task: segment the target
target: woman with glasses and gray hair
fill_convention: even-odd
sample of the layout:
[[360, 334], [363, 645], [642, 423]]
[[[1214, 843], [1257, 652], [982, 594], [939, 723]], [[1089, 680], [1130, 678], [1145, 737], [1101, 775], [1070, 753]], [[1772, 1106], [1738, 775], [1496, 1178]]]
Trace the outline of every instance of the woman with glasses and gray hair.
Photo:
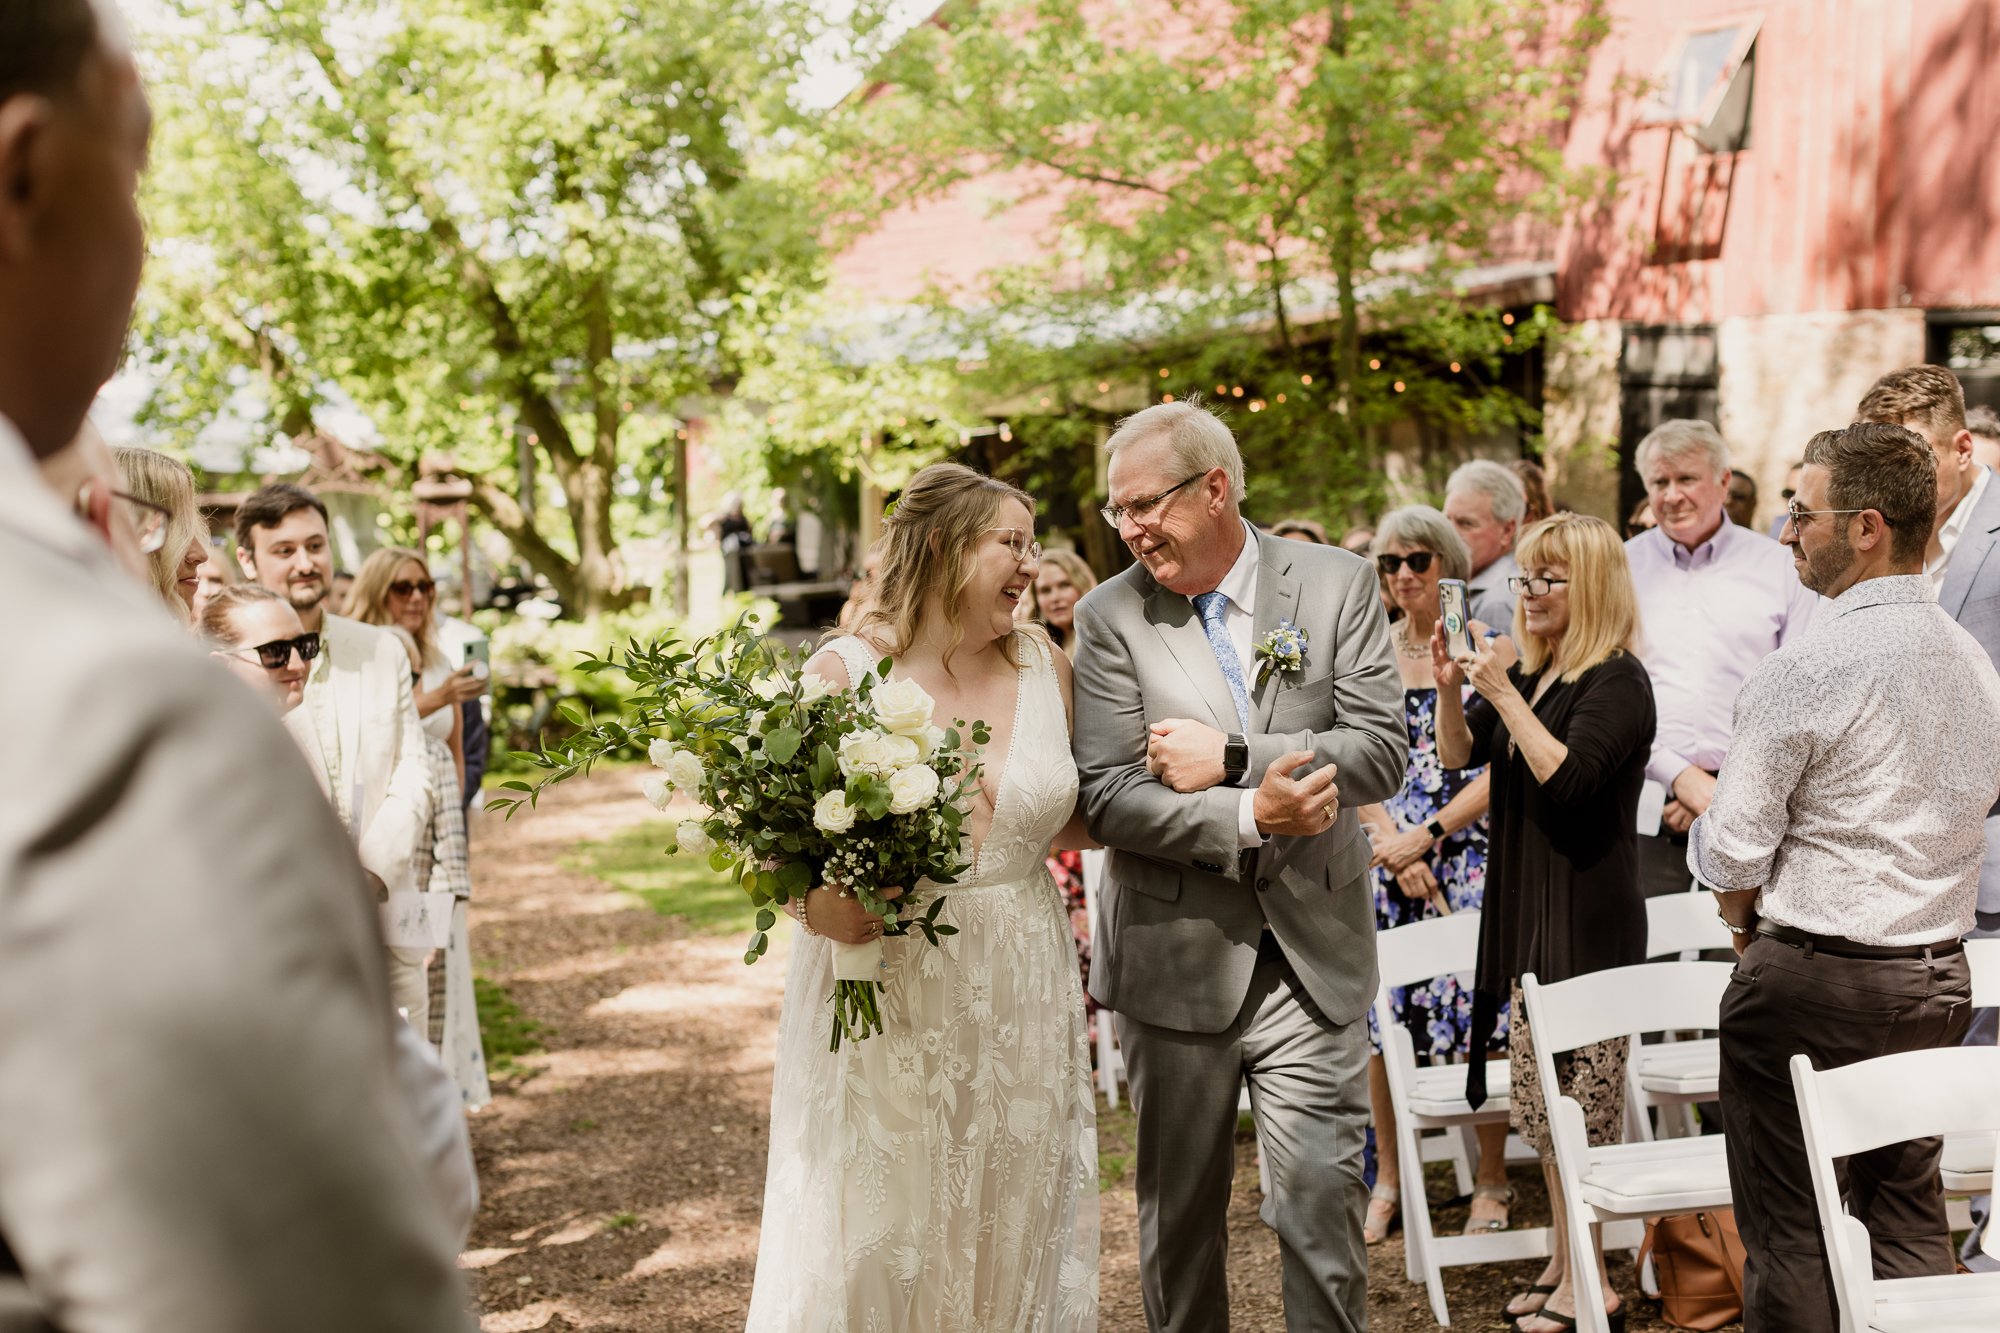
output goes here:
[[[1390, 631], [1402, 684], [1409, 750], [1403, 787], [1393, 797], [1357, 812], [1374, 848], [1371, 864], [1378, 931], [1481, 906], [1486, 878], [1488, 779], [1485, 769], [1449, 770], [1438, 761], [1435, 729], [1439, 695], [1428, 642], [1440, 612], [1439, 579], [1466, 579], [1471, 568], [1468, 548], [1444, 513], [1426, 506], [1406, 506], [1382, 517], [1371, 550], [1388, 595], [1401, 615]], [[1444, 1062], [1467, 1056], [1473, 995], [1451, 975], [1392, 993], [1394, 1016], [1410, 1031], [1419, 1061]], [[1371, 1012], [1371, 1035], [1377, 1050], [1369, 1060], [1369, 1088], [1376, 1131], [1377, 1175], [1363, 1227], [1370, 1245], [1384, 1240], [1398, 1222], [1401, 1191], [1394, 1114]], [[1505, 1230], [1509, 1223], [1512, 1193], [1507, 1184], [1504, 1153], [1506, 1126], [1497, 1124], [1479, 1127], [1481, 1155], [1466, 1233]], [[1484, 1046], [1471, 1057], [1483, 1060], [1490, 1054]], [[1487, 628], [1475, 620], [1474, 633], [1484, 634]], [[1504, 1048], [1504, 1029], [1494, 1037]]]

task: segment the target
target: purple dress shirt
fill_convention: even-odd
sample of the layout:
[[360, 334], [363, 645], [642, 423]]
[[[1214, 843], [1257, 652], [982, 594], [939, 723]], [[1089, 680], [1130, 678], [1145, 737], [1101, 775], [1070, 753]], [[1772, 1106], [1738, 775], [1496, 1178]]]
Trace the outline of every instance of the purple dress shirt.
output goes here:
[[1646, 776], [1672, 791], [1673, 780], [1690, 765], [1718, 773], [1731, 743], [1733, 709], [1741, 685], [1766, 656], [1804, 631], [1820, 598], [1798, 582], [1789, 550], [1758, 532], [1724, 521], [1711, 539], [1688, 551], [1656, 527], [1628, 540], [1626, 547], [1641, 618], [1641, 658], [1651, 675], [1657, 710], [1657, 730]]

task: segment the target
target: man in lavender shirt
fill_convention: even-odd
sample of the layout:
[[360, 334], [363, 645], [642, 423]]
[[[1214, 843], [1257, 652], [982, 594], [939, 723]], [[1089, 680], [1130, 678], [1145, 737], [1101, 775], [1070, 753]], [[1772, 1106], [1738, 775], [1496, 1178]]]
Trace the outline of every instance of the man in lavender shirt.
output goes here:
[[1627, 553], [1641, 614], [1643, 660], [1651, 675], [1658, 713], [1657, 733], [1646, 777], [1665, 791], [1664, 807], [1657, 830], [1640, 829], [1640, 875], [1647, 897], [1685, 891], [1691, 886], [1686, 860], [1688, 827], [1707, 809], [1732, 736], [1732, 712], [1740, 686], [1764, 657], [1804, 630], [1819, 598], [1801, 585], [1784, 547], [1751, 529], [1730, 523], [1725, 508], [1731, 472], [1726, 443], [1706, 421], [1678, 419], [1662, 423], [1640, 442], [1636, 464], [1659, 525], [1627, 541]]

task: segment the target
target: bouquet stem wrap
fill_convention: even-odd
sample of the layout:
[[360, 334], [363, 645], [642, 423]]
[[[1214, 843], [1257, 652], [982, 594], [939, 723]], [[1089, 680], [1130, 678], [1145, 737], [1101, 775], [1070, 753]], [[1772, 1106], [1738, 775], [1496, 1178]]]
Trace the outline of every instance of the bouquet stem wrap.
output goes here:
[[859, 944], [832, 943], [834, 975], [837, 982], [877, 982], [880, 978], [884, 952], [884, 941], [878, 937]]

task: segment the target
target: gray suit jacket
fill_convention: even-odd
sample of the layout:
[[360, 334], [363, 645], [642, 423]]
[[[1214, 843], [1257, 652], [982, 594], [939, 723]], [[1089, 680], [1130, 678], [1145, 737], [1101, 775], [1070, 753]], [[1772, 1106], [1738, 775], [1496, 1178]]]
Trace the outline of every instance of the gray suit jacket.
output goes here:
[[[1940, 606], [1968, 631], [2000, 667], [2000, 474], [1988, 479], [1986, 489], [1953, 551], [1939, 597]], [[1989, 825], [1987, 852], [1982, 869], [1978, 907], [1982, 913], [2000, 912], [2000, 835]], [[2000, 804], [1990, 814], [2000, 817]]]
[[0, 1231], [41, 1307], [64, 1333], [435, 1333], [468, 1328], [447, 1225], [429, 1188], [418, 1134], [392, 1062], [392, 1024], [380, 936], [354, 851], [270, 709], [206, 658], [49, 494], [19, 474], [0, 476], [0, 620], [16, 628], [0, 664], [6, 742], [0, 766]]
[[1261, 933], [1267, 922], [1318, 1008], [1336, 1024], [1355, 1021], [1377, 990], [1372, 897], [1365, 874], [1370, 852], [1353, 811], [1401, 789], [1407, 756], [1402, 692], [1371, 565], [1340, 549], [1261, 535], [1253, 643], [1287, 620], [1310, 636], [1302, 670], [1269, 676], [1252, 694], [1251, 773], [1256, 777], [1287, 751], [1313, 751], [1318, 764], [1337, 763], [1342, 812], [1325, 833], [1305, 838], [1274, 837], [1252, 851], [1239, 852], [1240, 786], [1178, 794], [1148, 772], [1145, 763], [1148, 724], [1169, 717], [1190, 717], [1232, 732], [1240, 726], [1230, 692], [1192, 605], [1135, 566], [1091, 592], [1076, 608], [1075, 748], [1084, 805], [1093, 835], [1111, 849], [1100, 904], [1101, 935], [1094, 940], [1090, 991], [1104, 1006], [1149, 1024], [1190, 1032], [1220, 1032], [1235, 1019], [1250, 985]]

